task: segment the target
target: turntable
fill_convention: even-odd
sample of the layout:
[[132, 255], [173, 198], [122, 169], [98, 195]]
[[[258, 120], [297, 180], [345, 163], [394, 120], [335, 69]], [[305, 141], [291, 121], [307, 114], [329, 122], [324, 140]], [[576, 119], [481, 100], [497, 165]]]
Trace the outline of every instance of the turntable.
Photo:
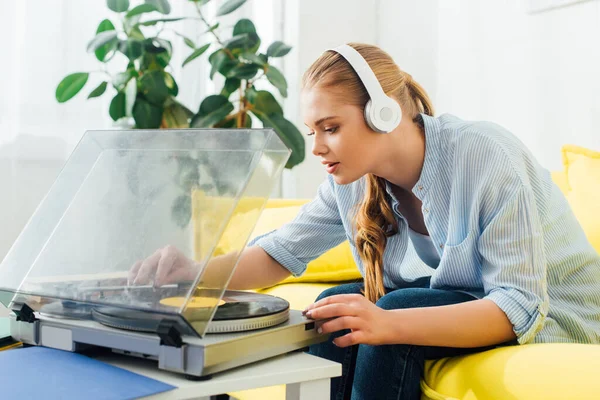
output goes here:
[[[284, 299], [248, 291], [226, 290], [240, 255], [246, 245], [263, 208], [290, 155], [290, 151], [272, 129], [225, 130], [211, 129], [157, 130], [88, 131], [74, 150], [57, 179], [0, 266], [0, 293], [8, 294], [5, 305], [13, 311], [10, 323], [12, 336], [23, 343], [80, 352], [97, 346], [128, 355], [156, 360], [159, 368], [202, 379], [214, 373], [305, 347], [327, 339], [314, 330], [314, 322], [302, 316], [300, 311], [291, 309]], [[196, 263], [196, 277], [159, 286], [152, 282], [136, 286], [127, 280], [128, 271], [137, 262], [167, 244], [175, 246]], [[228, 262], [210, 263], [220, 257]]]

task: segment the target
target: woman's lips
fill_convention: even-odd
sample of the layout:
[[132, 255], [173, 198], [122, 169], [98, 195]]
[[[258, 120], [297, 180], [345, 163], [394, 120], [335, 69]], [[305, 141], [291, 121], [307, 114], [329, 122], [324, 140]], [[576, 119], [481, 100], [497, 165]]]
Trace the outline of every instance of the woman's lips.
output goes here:
[[339, 164], [337, 161], [336, 163], [326, 164], [326, 170], [329, 174], [333, 174], [336, 170]]

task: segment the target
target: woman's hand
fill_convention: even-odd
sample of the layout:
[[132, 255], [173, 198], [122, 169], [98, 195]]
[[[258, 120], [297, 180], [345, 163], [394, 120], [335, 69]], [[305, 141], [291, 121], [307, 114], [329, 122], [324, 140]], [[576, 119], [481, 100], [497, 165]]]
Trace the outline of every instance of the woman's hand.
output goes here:
[[334, 339], [333, 343], [341, 348], [358, 344], [380, 345], [390, 343], [389, 319], [391, 315], [388, 311], [380, 308], [359, 294], [331, 295], [307, 307], [303, 312], [308, 318], [319, 320], [330, 319], [320, 324], [320, 332], [329, 333], [350, 328], [351, 333]]
[[155, 286], [161, 286], [167, 284], [194, 280], [198, 273], [198, 266], [194, 261], [189, 259], [178, 249], [171, 245], [159, 249], [145, 260], [141, 260], [135, 263], [130, 270], [128, 276], [128, 284], [133, 285], [143, 285], [151, 283]]

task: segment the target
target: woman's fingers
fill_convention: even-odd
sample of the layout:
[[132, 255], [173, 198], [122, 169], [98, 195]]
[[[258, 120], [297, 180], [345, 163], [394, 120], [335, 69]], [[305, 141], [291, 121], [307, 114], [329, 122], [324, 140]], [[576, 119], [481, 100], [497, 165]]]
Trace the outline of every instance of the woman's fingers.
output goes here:
[[153, 275], [156, 270], [158, 264], [161, 257], [161, 250], [157, 250], [155, 253], [143, 261], [133, 282], [134, 285], [148, 284], [151, 276]]
[[129, 271], [128, 276], [127, 284], [130, 285], [134, 282], [140, 268], [142, 264], [143, 260], [138, 260]]
[[353, 316], [345, 316], [332, 319], [323, 323], [319, 327], [319, 333], [329, 333], [336, 332], [341, 330], [350, 329], [352, 330], [360, 328], [360, 318]]
[[357, 309], [350, 304], [342, 303], [334, 303], [310, 309], [305, 314], [308, 318], [315, 319], [323, 319], [336, 317], [343, 316], [357, 316]]

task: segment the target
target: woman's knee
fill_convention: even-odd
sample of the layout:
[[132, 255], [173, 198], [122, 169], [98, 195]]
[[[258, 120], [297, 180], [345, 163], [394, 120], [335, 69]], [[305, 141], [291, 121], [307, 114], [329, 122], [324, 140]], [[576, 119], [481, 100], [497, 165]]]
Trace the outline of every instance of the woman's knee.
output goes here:
[[362, 289], [363, 285], [362, 283], [351, 283], [347, 284], [343, 284], [331, 287], [321, 292], [315, 301], [317, 301], [330, 296], [344, 294], [360, 294]]

